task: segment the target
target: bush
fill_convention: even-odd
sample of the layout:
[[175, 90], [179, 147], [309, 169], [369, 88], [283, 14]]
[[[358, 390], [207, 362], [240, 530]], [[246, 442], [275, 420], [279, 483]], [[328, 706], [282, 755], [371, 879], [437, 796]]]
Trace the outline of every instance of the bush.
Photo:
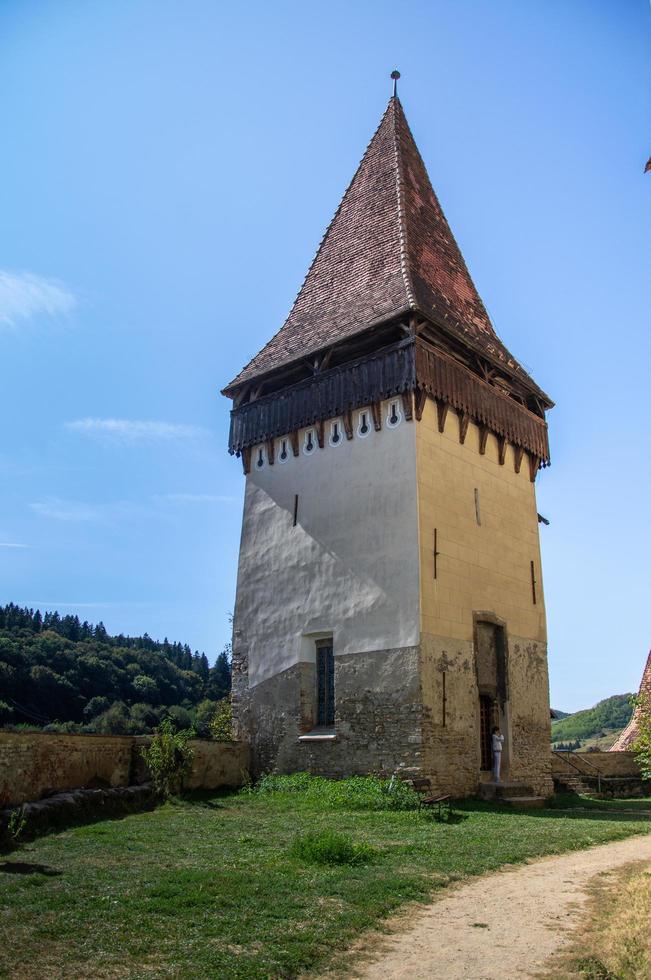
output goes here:
[[358, 865], [368, 863], [377, 856], [377, 850], [366, 842], [356, 843], [349, 836], [330, 830], [324, 830], [317, 833], [310, 833], [297, 837], [292, 845], [291, 852], [293, 856], [307, 862], [328, 865]]
[[223, 742], [228, 742], [233, 741], [233, 723], [232, 706], [230, 696], [221, 700], [217, 703], [213, 717], [210, 723], [210, 729], [213, 740]]
[[150, 744], [141, 749], [142, 756], [151, 774], [154, 785], [158, 793], [165, 797], [182, 790], [183, 777], [191, 768], [194, 752], [188, 743], [193, 734], [190, 730], [176, 731], [171, 721], [167, 718], [155, 732]]
[[339, 810], [378, 811], [395, 810], [393, 811], [418, 810], [421, 799], [411, 786], [397, 778], [383, 779], [373, 776], [356, 776], [341, 780], [333, 780], [303, 772], [286, 776], [270, 775], [263, 777], [257, 787], [257, 791], [263, 793], [301, 793], [305, 801], [317, 805], [322, 809]]

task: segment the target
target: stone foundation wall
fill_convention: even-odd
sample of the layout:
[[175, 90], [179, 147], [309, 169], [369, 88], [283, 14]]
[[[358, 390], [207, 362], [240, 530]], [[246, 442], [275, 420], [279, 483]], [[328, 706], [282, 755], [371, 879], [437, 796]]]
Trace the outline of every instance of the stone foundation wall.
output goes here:
[[535, 795], [548, 796], [553, 792], [550, 751], [551, 728], [550, 723], [546, 643], [510, 635], [508, 641], [509, 704], [510, 712], [510, 731], [506, 734], [510, 741], [510, 755], [508, 771], [504, 777], [512, 781], [530, 785]]
[[[481, 776], [479, 698], [472, 642], [451, 638], [424, 636], [421, 645], [421, 668], [424, 711], [423, 722], [423, 769], [435, 790], [460, 796], [476, 794]], [[507, 702], [502, 730], [505, 737], [502, 779], [530, 785], [535, 795], [548, 796], [553, 790], [549, 749], [550, 729], [545, 645], [515, 637], [509, 637], [506, 658], [507, 679]], [[443, 674], [445, 674], [445, 709], [443, 705]]]
[[[50, 733], [26, 733], [0, 732], [0, 807], [20, 804], [69, 789], [126, 786], [140, 782], [145, 778], [145, 770], [140, 754], [140, 747], [148, 737], [119, 736], [65, 735]], [[185, 780], [185, 788], [192, 789], [242, 785], [249, 764], [248, 746], [242, 743], [221, 743], [198, 740], [192, 743], [195, 753], [192, 772]]]
[[313, 663], [300, 663], [251, 688], [246, 687], [243, 673], [235, 684], [236, 729], [250, 732], [253, 774], [257, 776], [270, 771], [285, 773], [301, 771], [336, 777], [382, 771], [391, 773], [407, 769], [421, 772], [422, 714], [417, 648], [412, 648], [335, 656], [335, 738], [327, 741], [314, 741], [300, 737], [307, 735], [315, 681]]

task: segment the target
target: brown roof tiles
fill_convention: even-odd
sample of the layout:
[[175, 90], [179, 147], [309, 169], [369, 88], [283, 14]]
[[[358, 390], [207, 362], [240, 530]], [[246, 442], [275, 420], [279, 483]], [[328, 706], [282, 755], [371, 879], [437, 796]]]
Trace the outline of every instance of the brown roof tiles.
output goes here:
[[285, 324], [225, 390], [229, 392], [243, 382], [281, 367], [376, 324], [410, 311], [419, 312], [458, 339], [520, 379], [537, 393], [543, 394], [499, 340], [474, 285], [432, 187], [399, 100], [393, 97], [327, 230]]

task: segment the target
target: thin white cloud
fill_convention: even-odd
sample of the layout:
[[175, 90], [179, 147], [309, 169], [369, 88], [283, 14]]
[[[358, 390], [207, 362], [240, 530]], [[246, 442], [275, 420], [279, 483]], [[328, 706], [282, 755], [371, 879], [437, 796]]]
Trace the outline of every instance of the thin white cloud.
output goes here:
[[21, 543], [9, 542], [0, 542], [0, 548], [19, 549], [26, 549], [30, 547], [29, 545]]
[[238, 498], [234, 496], [222, 495], [217, 495], [202, 493], [168, 493], [154, 495], [153, 499], [158, 502], [210, 504], [229, 503], [236, 502]]
[[197, 426], [159, 421], [148, 421], [121, 419], [105, 419], [89, 417], [65, 423], [65, 428], [70, 431], [91, 437], [126, 444], [149, 441], [162, 441], [194, 439], [205, 434], [205, 430]]
[[68, 315], [76, 305], [76, 298], [66, 285], [54, 279], [49, 279], [27, 272], [14, 273], [0, 269], [0, 325], [15, 326], [19, 321], [30, 319], [42, 313], [51, 317]]
[[76, 501], [68, 501], [57, 498], [49, 498], [49, 499], [30, 503], [30, 508], [40, 516], [60, 521], [79, 522], [89, 522], [105, 520], [109, 516], [107, 505], [99, 505]]

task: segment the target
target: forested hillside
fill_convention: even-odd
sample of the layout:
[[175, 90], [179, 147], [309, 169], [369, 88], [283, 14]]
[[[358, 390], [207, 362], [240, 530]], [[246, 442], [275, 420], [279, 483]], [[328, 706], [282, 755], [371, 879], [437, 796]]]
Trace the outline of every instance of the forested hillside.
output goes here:
[[612, 742], [629, 721], [633, 711], [630, 694], [621, 694], [602, 700], [594, 707], [573, 713], [564, 718], [552, 722], [552, 747], [557, 748], [563, 747], [573, 749], [586, 748], [593, 744], [602, 748], [609, 747], [603, 743]]
[[218, 702], [229, 694], [231, 685], [229, 651], [224, 649], [211, 668], [206, 654], [194, 652], [185, 644], [153, 641], [146, 633], [142, 637], [110, 636], [101, 622], [93, 626], [75, 616], [61, 616], [56, 612], [42, 613], [10, 604], [0, 608], [0, 725], [35, 727], [58, 731], [82, 731], [106, 734], [141, 734], [149, 732], [165, 717], [170, 717], [180, 729], [194, 726], [199, 735], [206, 736]]

